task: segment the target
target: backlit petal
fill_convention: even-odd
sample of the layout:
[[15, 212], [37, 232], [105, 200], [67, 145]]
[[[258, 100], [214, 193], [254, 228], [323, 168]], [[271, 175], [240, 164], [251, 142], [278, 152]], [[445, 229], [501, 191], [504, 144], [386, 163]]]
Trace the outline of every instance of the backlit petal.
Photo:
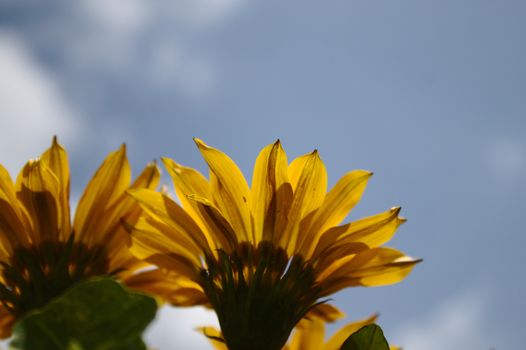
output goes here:
[[290, 255], [295, 252], [298, 239], [299, 231], [301, 220], [314, 210], [320, 207], [325, 197], [327, 186], [327, 175], [324, 164], [315, 150], [313, 153], [299, 158], [292, 162], [289, 168], [289, 178], [294, 189], [293, 200], [288, 215], [288, 225], [281, 239], [282, 246], [286, 248]]
[[24, 206], [28, 214], [32, 219], [33, 227], [33, 235], [34, 242], [51, 241], [57, 241], [59, 238], [59, 226], [62, 221], [60, 209], [59, 192], [59, 184], [57, 179], [53, 172], [39, 160], [35, 160], [28, 162], [20, 173], [17, 179], [17, 197]]
[[[185, 167], [168, 158], [162, 158], [163, 163], [173, 181], [176, 193], [184, 209], [194, 220], [200, 227], [203, 232], [207, 232], [206, 226], [199, 212], [199, 210], [195, 201], [188, 200], [187, 196], [192, 195], [197, 195], [208, 200], [212, 200], [210, 189], [210, 185], [207, 179], [200, 173], [194, 169], [187, 167]], [[211, 247], [215, 247], [213, 241], [210, 241]]]
[[363, 243], [372, 248], [380, 246], [390, 240], [396, 231], [398, 227], [407, 220], [399, 216], [401, 207], [395, 207], [385, 212], [358, 220], [349, 224], [338, 227], [334, 227], [323, 234], [316, 249], [315, 256], [319, 255], [331, 245], [345, 245], [353, 243]]
[[342, 258], [335, 263], [338, 267], [332, 271], [329, 276], [322, 277], [324, 288], [324, 294], [327, 295], [349, 286], [379, 286], [392, 284], [400, 281], [407, 276], [414, 266], [421, 261], [412, 258], [392, 248], [381, 247], [362, 251], [352, 256]]
[[228, 350], [228, 348], [222, 339], [223, 339], [223, 337], [220, 330], [217, 329], [213, 327], [201, 327], [197, 329], [197, 330], [201, 331], [205, 337], [207, 337], [212, 346], [217, 350]]
[[97, 171], [86, 188], [80, 200], [75, 214], [74, 225], [74, 230], [77, 238], [88, 244], [100, 241], [100, 231], [98, 230], [101, 218], [105, 210], [114, 204], [114, 203], [130, 185], [131, 175], [130, 167], [126, 155], [126, 148], [124, 144], [120, 149], [109, 154]]
[[317, 317], [326, 322], [333, 322], [340, 319], [346, 315], [340, 310], [332, 305], [327, 303], [323, 303], [318, 305], [307, 314], [307, 318]]
[[6, 261], [14, 248], [19, 245], [28, 246], [32, 236], [32, 227], [27, 217], [26, 212], [19, 204], [15, 191], [14, 185], [6, 169], [0, 165], [0, 240], [1, 244], [0, 251], [0, 256], [1, 260]]
[[230, 252], [234, 250], [238, 243], [237, 235], [228, 221], [220, 211], [220, 210], [213, 205], [213, 203], [206, 199], [195, 195], [188, 196], [189, 199], [195, 201], [200, 212], [200, 214], [208, 228], [208, 231], [212, 233], [220, 248], [224, 249]]
[[70, 189], [70, 175], [69, 164], [66, 150], [58, 143], [56, 135], [53, 139], [52, 146], [42, 154], [41, 159], [42, 163], [46, 165], [55, 175], [58, 181], [59, 187], [59, 209], [61, 212], [60, 234], [62, 239], [67, 240], [71, 232], [69, 197]]
[[212, 189], [212, 196], [218, 208], [229, 222], [241, 241], [250, 241], [255, 242], [251, 227], [250, 206], [249, 202], [250, 198], [250, 191], [247, 183], [243, 175], [235, 163], [224, 153], [214, 148], [208, 146], [199, 139], [194, 139], [210, 169], [210, 181]]
[[311, 256], [314, 249], [323, 232], [330, 228], [339, 224], [349, 213], [352, 209], [359, 201], [365, 189], [368, 180], [373, 173], [362, 170], [357, 170], [349, 173], [340, 179], [326, 196], [321, 207], [317, 210], [312, 219], [310, 226], [305, 233], [304, 246], [301, 250], [305, 252], [305, 257], [308, 258]]
[[[164, 253], [170, 259], [178, 260], [178, 267], [175, 271], [180, 274], [184, 274], [189, 278], [196, 279], [196, 271], [200, 265], [199, 251], [189, 239], [181, 239], [175, 240], [172, 238], [177, 237], [177, 232], [173, 231], [171, 227], [149, 218], [142, 218], [131, 228], [132, 238], [132, 244], [129, 251], [139, 259], [148, 260], [155, 256], [160, 256]], [[160, 267], [167, 268], [167, 266], [159, 265]], [[193, 268], [189, 267], [196, 266]]]
[[153, 218], [169, 226], [174, 233], [172, 238], [176, 243], [178, 239], [185, 239], [192, 243], [200, 252], [208, 252], [209, 248], [206, 238], [194, 221], [180, 206], [171, 199], [165, 195], [148, 189], [138, 189], [134, 190], [129, 190], [130, 195], [137, 200], [143, 209]]
[[274, 241], [275, 237], [275, 233], [281, 231], [286, 223], [286, 217], [292, 198], [292, 187], [288, 184], [287, 165], [287, 157], [278, 139], [274, 144], [269, 145], [262, 150], [256, 160], [254, 168], [252, 183], [252, 211], [254, 222], [254, 229], [256, 241], [267, 240]]
[[323, 343], [325, 330], [324, 321], [317, 318], [311, 319], [302, 319], [298, 324], [295, 329], [291, 339], [287, 345], [287, 349], [292, 350], [306, 350], [323, 349]]

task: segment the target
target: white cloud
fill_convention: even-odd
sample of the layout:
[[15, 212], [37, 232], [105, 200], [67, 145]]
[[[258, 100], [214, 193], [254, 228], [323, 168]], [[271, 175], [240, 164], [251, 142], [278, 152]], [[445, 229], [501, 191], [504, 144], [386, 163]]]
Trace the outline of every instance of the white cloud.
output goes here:
[[487, 297], [477, 291], [473, 291], [457, 296], [438, 305], [426, 316], [420, 320], [416, 320], [401, 327], [392, 338], [392, 343], [402, 346], [404, 350], [442, 350], [491, 349], [492, 343], [485, 334], [484, 323], [488, 319]]
[[213, 26], [223, 24], [244, 5], [245, 0], [178, 0], [168, 1], [118, 0], [108, 3], [102, 0], [86, 1], [69, 5], [67, 13], [50, 19], [51, 34], [44, 40], [60, 40], [60, 51], [62, 49], [70, 70], [83, 73], [92, 72], [122, 76], [139, 75], [139, 81], [152, 83], [156, 86], [173, 87], [190, 97], [201, 96], [212, 88], [217, 77], [213, 61], [207, 52], [201, 52], [193, 47], [192, 38], [194, 34], [214, 30]]
[[146, 332], [145, 337], [148, 346], [153, 349], [162, 350], [178, 349], [182, 350], [209, 349], [211, 346], [206, 337], [194, 329], [198, 327], [207, 326], [216, 326], [218, 329], [218, 322], [214, 313], [201, 307], [183, 308], [176, 308], [165, 306], [159, 312], [155, 321]]
[[52, 23], [47, 27], [54, 28], [47, 40], [53, 40], [59, 38], [61, 47], [68, 64], [77, 69], [104, 69], [111, 72], [119, 72], [128, 70], [133, 65], [136, 54], [137, 41], [148, 27], [152, 13], [152, 9], [148, 2], [143, 0], [117, 0], [108, 2], [103, 0], [86, 0], [67, 5], [67, 11], [63, 14], [47, 19]]
[[240, 9], [245, 1], [241, 0], [179, 0], [173, 1], [168, 0], [163, 2], [163, 6], [166, 10], [170, 10], [173, 17], [178, 20], [184, 22], [186, 26], [203, 27], [207, 27], [221, 22], [232, 15], [236, 10]]
[[33, 60], [30, 52], [14, 34], [0, 31], [0, 96], [0, 161], [12, 174], [17, 172], [26, 160], [37, 156], [50, 145], [52, 136], [57, 135], [69, 144], [77, 140], [78, 122], [73, 119], [75, 115], [69, 105], [65, 102], [60, 90], [51, 77]]
[[171, 41], [165, 40], [160, 40], [153, 45], [150, 57], [151, 77], [153, 82], [157, 85], [163, 85], [171, 83], [175, 84], [179, 89], [179, 91], [185, 93], [185, 96], [192, 97], [198, 97], [206, 93], [213, 87], [216, 77], [213, 65], [210, 61], [202, 57], [197, 57], [183, 47], [179, 47]]
[[133, 33], [141, 29], [147, 24], [151, 14], [151, 2], [143, 0], [114, 0], [110, 2], [103, 0], [86, 0], [78, 2], [80, 11], [94, 22], [93, 24], [104, 28], [114, 32], [127, 33]]

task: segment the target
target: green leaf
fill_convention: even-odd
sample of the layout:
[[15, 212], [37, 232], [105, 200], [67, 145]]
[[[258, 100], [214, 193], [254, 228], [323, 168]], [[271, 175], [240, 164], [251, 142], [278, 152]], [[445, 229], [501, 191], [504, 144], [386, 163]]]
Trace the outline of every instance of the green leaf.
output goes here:
[[13, 349], [22, 350], [141, 350], [147, 349], [141, 338], [141, 334], [149, 323], [154, 319], [157, 307], [155, 300], [143, 294], [128, 290], [114, 280], [107, 278], [98, 278], [77, 284], [49, 303], [44, 307], [29, 314], [16, 324], [13, 331], [13, 340], [10, 345]]
[[378, 325], [374, 324], [369, 325], [365, 326], [360, 329], [347, 338], [340, 349], [341, 350], [389, 350], [389, 346], [385, 338], [381, 329]]

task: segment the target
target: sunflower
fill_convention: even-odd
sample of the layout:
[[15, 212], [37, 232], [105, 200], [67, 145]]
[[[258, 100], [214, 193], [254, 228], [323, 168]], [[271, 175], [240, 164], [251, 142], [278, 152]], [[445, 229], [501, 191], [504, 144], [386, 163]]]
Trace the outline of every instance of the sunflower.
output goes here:
[[40, 307], [72, 285], [93, 276], [109, 275], [124, 281], [145, 264], [128, 252], [129, 236], [119, 221], [135, 222], [142, 211], [135, 201], [126, 194], [126, 190], [142, 188], [154, 189], [158, 183], [160, 174], [156, 164], [149, 164], [130, 187], [131, 175], [124, 145], [118, 150], [108, 155], [88, 185], [78, 204], [73, 222], [71, 221], [69, 200], [70, 178], [68, 161], [66, 151], [58, 143], [55, 136], [51, 147], [37, 159], [27, 162], [14, 183], [6, 169], [0, 165], [0, 337], [5, 338], [10, 335], [13, 323], [30, 311]]
[[130, 194], [141, 204], [145, 214], [135, 224], [128, 227], [132, 235], [132, 254], [158, 266], [174, 283], [172, 291], [165, 290], [163, 297], [175, 305], [205, 305], [213, 308], [217, 314], [226, 345], [230, 350], [251, 349], [282, 349], [295, 325], [329, 295], [346, 287], [388, 285], [402, 280], [418, 261], [394, 249], [380, 246], [390, 239], [404, 219], [399, 216], [400, 208], [394, 208], [382, 213], [350, 223], [339, 225], [358, 202], [372, 173], [362, 170], [348, 172], [327, 194], [327, 173], [317, 151], [301, 156], [288, 164], [286, 155], [279, 141], [264, 148], [256, 159], [251, 188], [234, 162], [225, 154], [195, 138], [197, 145], [210, 169], [209, 181], [195, 169], [182, 166], [170, 159], [163, 158], [163, 162], [173, 180], [181, 206], [166, 194], [145, 189], [129, 190]]

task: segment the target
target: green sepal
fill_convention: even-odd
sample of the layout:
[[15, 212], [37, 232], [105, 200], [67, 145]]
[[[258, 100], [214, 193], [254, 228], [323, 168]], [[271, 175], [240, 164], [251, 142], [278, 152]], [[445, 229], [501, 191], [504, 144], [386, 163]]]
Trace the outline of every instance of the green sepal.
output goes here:
[[13, 340], [10, 344], [11, 349], [23, 350], [145, 350], [146, 346], [141, 338], [142, 333], [147, 326], [155, 317], [157, 305], [154, 299], [141, 293], [129, 290], [111, 278], [96, 278], [91, 280], [78, 283], [42, 308], [34, 311], [22, 318], [15, 326], [13, 330]]
[[341, 350], [389, 350], [389, 346], [387, 341], [384, 336], [382, 329], [378, 325], [374, 324], [370, 324], [361, 328], [347, 338], [340, 349]]

